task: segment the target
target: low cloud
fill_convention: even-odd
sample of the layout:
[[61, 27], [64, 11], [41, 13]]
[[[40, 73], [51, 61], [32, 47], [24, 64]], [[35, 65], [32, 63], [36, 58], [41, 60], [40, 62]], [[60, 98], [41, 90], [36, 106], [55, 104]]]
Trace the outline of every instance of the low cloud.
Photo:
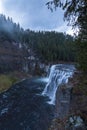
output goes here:
[[58, 32], [66, 32], [67, 34], [74, 35], [74, 32], [71, 26], [68, 26], [66, 22], [64, 23], [62, 24], [64, 25], [58, 26], [57, 27], [52, 30], [54, 30]]
[[65, 22], [64, 24], [63, 17], [63, 11], [59, 9], [58, 9], [52, 13], [51, 11], [47, 9], [46, 5], [45, 5], [48, 0], [31, 0], [33, 1], [29, 0], [2, 0], [4, 1], [0, 1], [0, 13], [2, 13], [6, 15], [7, 16], [8, 16], [12, 17], [13, 21], [18, 23], [19, 22], [22, 27], [26, 29], [29, 28], [33, 30], [53, 30], [61, 32], [66, 32], [66, 31], [70, 33], [71, 28], [69, 26], [68, 28]]

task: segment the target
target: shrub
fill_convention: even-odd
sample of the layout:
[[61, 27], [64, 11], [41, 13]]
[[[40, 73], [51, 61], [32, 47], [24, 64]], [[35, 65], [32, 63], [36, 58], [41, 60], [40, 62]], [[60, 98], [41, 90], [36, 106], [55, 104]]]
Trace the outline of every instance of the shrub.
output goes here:
[[2, 92], [6, 90], [12, 85], [12, 81], [9, 76], [4, 75], [0, 75], [0, 92]]

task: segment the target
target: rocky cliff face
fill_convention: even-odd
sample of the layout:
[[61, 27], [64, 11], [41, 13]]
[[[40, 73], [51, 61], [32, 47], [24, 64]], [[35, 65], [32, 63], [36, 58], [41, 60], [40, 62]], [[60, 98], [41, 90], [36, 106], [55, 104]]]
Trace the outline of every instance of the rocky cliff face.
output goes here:
[[27, 62], [28, 54], [28, 53], [26, 49], [27, 48], [25, 48], [19, 45], [21, 45], [21, 44], [13, 42], [5, 41], [0, 41], [0, 72], [6, 72], [16, 70], [23, 70], [26, 62]]
[[61, 119], [66, 117], [69, 113], [70, 99], [70, 97], [71, 87], [68, 85], [69, 86], [63, 85], [59, 87], [57, 91], [56, 98], [56, 117]]
[[28, 47], [25, 43], [19, 43], [8, 41], [2, 41], [0, 38], [0, 73], [12, 71], [21, 71], [28, 72], [33, 75], [41, 75], [45, 72], [46, 74], [46, 65], [40, 62], [40, 61], [37, 56], [33, 51], [32, 49]]
[[82, 92], [78, 91], [79, 87], [77, 88], [78, 87], [74, 84], [77, 84], [77, 79], [75, 79], [76, 77], [75, 75], [74, 79], [73, 79], [66, 85], [60, 86], [57, 91], [56, 96], [56, 105], [55, 109], [56, 107], [55, 117], [50, 128], [48, 129], [51, 130], [86, 130], [87, 128], [87, 118], [86, 114], [87, 115], [86, 111], [87, 111], [86, 107], [87, 101], [87, 96], [82, 94]]

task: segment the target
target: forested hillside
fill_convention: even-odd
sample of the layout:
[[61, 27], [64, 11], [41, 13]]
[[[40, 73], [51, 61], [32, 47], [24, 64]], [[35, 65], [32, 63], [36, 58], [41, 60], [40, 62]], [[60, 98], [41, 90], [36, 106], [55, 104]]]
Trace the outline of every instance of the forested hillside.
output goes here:
[[53, 32], [55, 31], [50, 32], [46, 31], [41, 31], [37, 32], [29, 30], [30, 29], [24, 30], [24, 29], [20, 27], [20, 25], [13, 22], [11, 18], [7, 18], [3, 15], [0, 15], [0, 44], [4, 41], [16, 42], [20, 43], [19, 42], [23, 45], [24, 44], [26, 44], [28, 49], [32, 49], [33, 51], [40, 60], [44, 62], [62, 61], [73, 61], [75, 60], [75, 56], [74, 41], [73, 37], [69, 35], [59, 32]]
[[12, 19], [12, 18], [7, 17], [9, 18], [4, 17], [6, 16], [1, 14], [0, 17], [0, 40], [4, 41], [3, 40], [13, 41], [20, 42], [21, 40], [22, 35], [23, 37], [23, 32], [24, 32], [22, 28], [20, 28], [20, 25], [13, 22]]
[[71, 35], [62, 34], [64, 33], [54, 32], [47, 32], [41, 31], [43, 32], [38, 31], [40, 32], [36, 32], [28, 30], [24, 32], [26, 33], [25, 36], [25, 40], [28, 45], [37, 53], [40, 59], [48, 61], [73, 61], [75, 60], [75, 56], [74, 41], [73, 37], [69, 36]]

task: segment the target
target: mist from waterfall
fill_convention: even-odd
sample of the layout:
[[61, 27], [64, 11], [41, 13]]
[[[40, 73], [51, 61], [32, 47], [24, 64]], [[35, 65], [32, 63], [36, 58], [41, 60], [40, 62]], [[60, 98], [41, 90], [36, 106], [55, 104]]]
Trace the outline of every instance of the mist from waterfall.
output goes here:
[[56, 92], [58, 87], [63, 84], [67, 84], [68, 83], [68, 79], [71, 77], [72, 77], [73, 74], [75, 69], [74, 65], [67, 65], [59, 64], [57, 65], [52, 65], [51, 69], [50, 70], [49, 78], [48, 83], [47, 83], [45, 88], [43, 92], [42, 91], [42, 95], [47, 96], [49, 97], [50, 101], [47, 103], [51, 104], [55, 104]]

